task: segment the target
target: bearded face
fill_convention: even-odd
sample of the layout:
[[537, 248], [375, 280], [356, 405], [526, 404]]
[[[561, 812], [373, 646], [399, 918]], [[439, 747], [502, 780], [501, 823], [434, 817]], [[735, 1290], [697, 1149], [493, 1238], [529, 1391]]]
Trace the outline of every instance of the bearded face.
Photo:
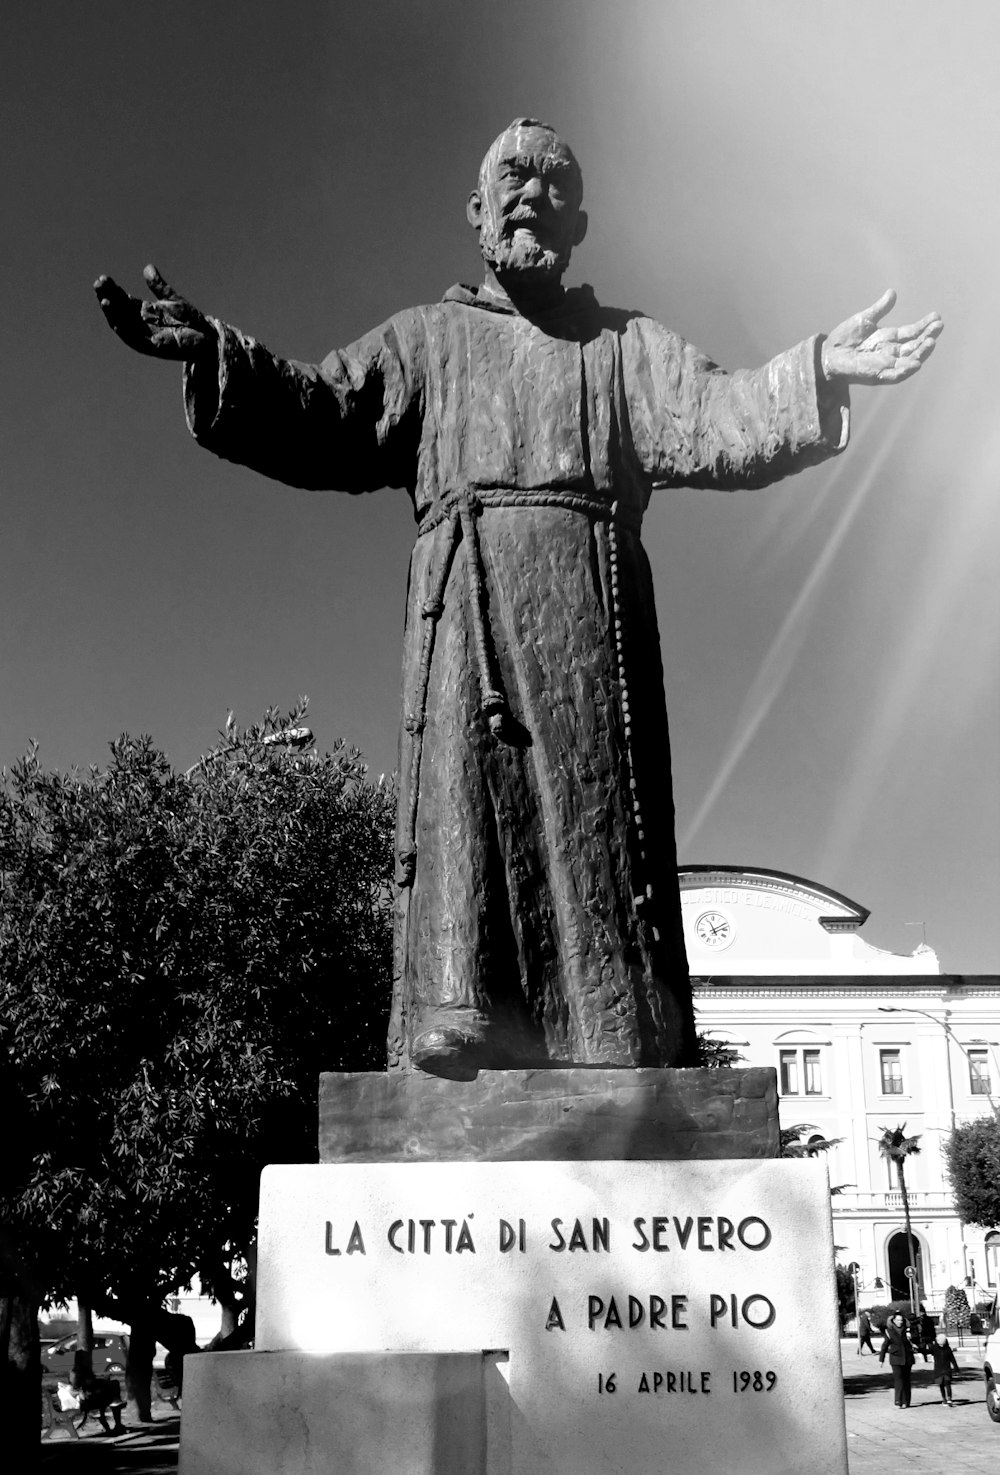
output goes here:
[[490, 219], [484, 226], [480, 238], [480, 246], [484, 261], [499, 274], [510, 272], [528, 270], [545, 274], [562, 274], [569, 262], [570, 250], [559, 253], [544, 245], [538, 238], [533, 217], [526, 215], [505, 220]]
[[582, 189], [579, 169], [569, 149], [549, 129], [533, 124], [515, 124], [497, 139], [482, 163], [479, 189], [470, 197], [469, 218], [478, 228], [483, 259], [499, 278], [517, 274], [527, 279], [561, 278], [569, 262], [573, 246], [582, 238], [586, 218], [580, 208]]

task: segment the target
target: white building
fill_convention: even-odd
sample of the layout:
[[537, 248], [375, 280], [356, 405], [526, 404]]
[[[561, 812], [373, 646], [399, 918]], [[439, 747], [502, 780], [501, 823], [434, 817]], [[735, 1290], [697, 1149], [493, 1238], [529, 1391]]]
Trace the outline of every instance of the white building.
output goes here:
[[773, 1066], [778, 1074], [781, 1126], [805, 1126], [805, 1137], [843, 1138], [828, 1156], [831, 1184], [844, 1186], [831, 1202], [839, 1262], [859, 1264], [862, 1305], [906, 1295], [907, 1250], [899, 1185], [877, 1148], [883, 1128], [906, 1124], [906, 1136], [919, 1136], [921, 1149], [904, 1167], [924, 1298], [930, 1309], [940, 1309], [948, 1284], [965, 1285], [970, 1302], [995, 1294], [999, 1271], [996, 1235], [987, 1247], [985, 1229], [962, 1224], [954, 1210], [940, 1149], [953, 1125], [987, 1113], [1000, 1101], [1000, 977], [941, 974], [935, 953], [923, 943], [908, 957], [873, 948], [858, 935], [869, 913], [850, 899], [798, 877], [753, 867], [689, 867], [680, 871], [681, 899], [699, 1030], [732, 1046], [749, 1065]]

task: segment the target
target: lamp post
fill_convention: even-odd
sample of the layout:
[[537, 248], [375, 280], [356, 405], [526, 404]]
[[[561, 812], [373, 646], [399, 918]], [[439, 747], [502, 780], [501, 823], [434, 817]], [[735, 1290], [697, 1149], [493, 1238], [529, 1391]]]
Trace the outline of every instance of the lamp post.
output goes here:
[[[314, 734], [307, 725], [300, 725], [267, 734], [261, 739], [263, 747], [284, 747], [297, 751], [314, 743]], [[204, 760], [200, 760], [184, 771], [184, 777], [189, 778], [201, 767]], [[231, 742], [220, 751], [227, 753], [234, 751], [238, 745]]]
[[[968, 1056], [967, 1050], [954, 1034], [949, 1023], [952, 1011], [944, 1007], [941, 1018], [921, 1009], [905, 1006], [877, 1006], [880, 1012], [899, 1012], [918, 1015], [927, 1019], [943, 1030], [945, 1037], [946, 1065], [946, 1073], [949, 1101], [950, 1130], [954, 1133], [956, 1125], [956, 1117], [950, 1046], [952, 1038], [962, 1053]], [[965, 1248], [964, 1227], [960, 1219], [963, 1247], [963, 1253]], [[992, 1094], [990, 1100], [992, 1105]]]
[[877, 1006], [880, 1012], [900, 1012], [922, 1016], [941, 1028], [945, 1032], [946, 1058], [946, 1074], [948, 1089], [950, 1124], [953, 1133], [956, 1123], [955, 1101], [950, 1053], [950, 1040], [954, 1037], [949, 1022], [951, 1012], [947, 1007], [943, 1011], [943, 1017], [940, 1018], [924, 1010], [902, 1006]]
[[909, 1284], [911, 1309], [911, 1313], [915, 1316], [917, 1312], [918, 1304], [918, 1274], [915, 1265], [911, 1264], [905, 1268], [904, 1272]]
[[[860, 1325], [860, 1292], [863, 1287], [859, 1264], [855, 1262], [850, 1262], [848, 1269], [852, 1277], [855, 1309], [855, 1317], [857, 1332], [857, 1355], [862, 1356], [862, 1343]], [[880, 1276], [875, 1276], [870, 1288], [877, 1290], [884, 1290], [884, 1284]]]

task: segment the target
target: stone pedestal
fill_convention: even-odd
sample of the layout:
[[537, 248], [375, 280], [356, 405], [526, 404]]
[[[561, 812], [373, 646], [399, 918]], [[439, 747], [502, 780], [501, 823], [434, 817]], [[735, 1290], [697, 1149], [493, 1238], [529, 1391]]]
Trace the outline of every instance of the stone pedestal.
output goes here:
[[377, 1162], [654, 1160], [659, 1161], [777, 1157], [779, 1138], [775, 1073], [769, 1069], [629, 1069], [566, 1067], [534, 1070], [482, 1071], [471, 1081], [452, 1081], [424, 1074], [329, 1073], [319, 1077], [319, 1153], [321, 1162]]
[[[367, 1475], [388, 1470], [395, 1475], [485, 1475], [490, 1383], [497, 1378], [495, 1358], [478, 1353], [418, 1355], [380, 1353], [314, 1355], [287, 1350], [283, 1352], [208, 1353], [188, 1361], [185, 1368], [183, 1427], [179, 1475]], [[494, 1447], [503, 1442], [503, 1430], [492, 1430]]]
[[311, 1351], [501, 1352], [510, 1441], [498, 1448], [487, 1439], [486, 1475], [655, 1475], [666, 1467], [690, 1475], [802, 1475], [844, 1475], [846, 1453], [826, 1165], [812, 1160], [745, 1159], [714, 1161], [575, 1161], [330, 1164], [268, 1167], [262, 1181], [258, 1267], [257, 1348]]
[[419, 1075], [326, 1075], [320, 1092], [320, 1164], [268, 1168], [261, 1186], [256, 1353], [194, 1358], [188, 1374], [180, 1475], [296, 1475], [390, 1469], [422, 1475], [649, 1475], [667, 1468], [688, 1474], [847, 1475], [827, 1174], [822, 1161], [780, 1160], [773, 1070], [636, 1071], [575, 1068], [482, 1073], [466, 1083]]

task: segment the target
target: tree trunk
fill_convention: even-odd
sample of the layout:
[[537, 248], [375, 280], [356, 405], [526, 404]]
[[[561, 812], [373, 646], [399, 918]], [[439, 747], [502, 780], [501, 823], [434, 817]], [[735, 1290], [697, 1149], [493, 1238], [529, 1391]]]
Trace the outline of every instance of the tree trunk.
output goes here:
[[913, 1275], [909, 1278], [910, 1288], [911, 1311], [916, 1314], [919, 1288], [915, 1244], [911, 1222], [909, 1204], [902, 1158], [897, 1158], [896, 1163], [897, 1173], [903, 1205], [904, 1217], [909, 1253], [909, 1260]]
[[93, 1348], [94, 1344], [93, 1325], [93, 1316], [91, 1308], [77, 1297], [77, 1349], [74, 1355], [74, 1369], [82, 1376], [88, 1379], [93, 1376]]
[[137, 1317], [131, 1321], [126, 1366], [127, 1420], [134, 1423], [152, 1423], [151, 1386], [156, 1343], [155, 1326], [155, 1310], [151, 1309], [148, 1314]]
[[248, 1346], [254, 1341], [256, 1261], [256, 1242], [240, 1251], [240, 1257], [246, 1266], [246, 1275], [237, 1280], [232, 1272], [232, 1258], [219, 1255], [208, 1268], [208, 1280], [213, 1298], [221, 1309], [220, 1329], [206, 1345], [205, 1350], [231, 1350]]
[[0, 1420], [4, 1467], [27, 1475], [40, 1467], [40, 1390], [41, 1380], [40, 1347], [37, 1316], [39, 1306], [8, 1284], [0, 1287]]
[[218, 1338], [224, 1342], [228, 1336], [232, 1336], [236, 1329], [236, 1324], [239, 1320], [239, 1305], [235, 1304], [237, 1298], [233, 1297], [232, 1301], [221, 1301], [221, 1318], [218, 1324]]

